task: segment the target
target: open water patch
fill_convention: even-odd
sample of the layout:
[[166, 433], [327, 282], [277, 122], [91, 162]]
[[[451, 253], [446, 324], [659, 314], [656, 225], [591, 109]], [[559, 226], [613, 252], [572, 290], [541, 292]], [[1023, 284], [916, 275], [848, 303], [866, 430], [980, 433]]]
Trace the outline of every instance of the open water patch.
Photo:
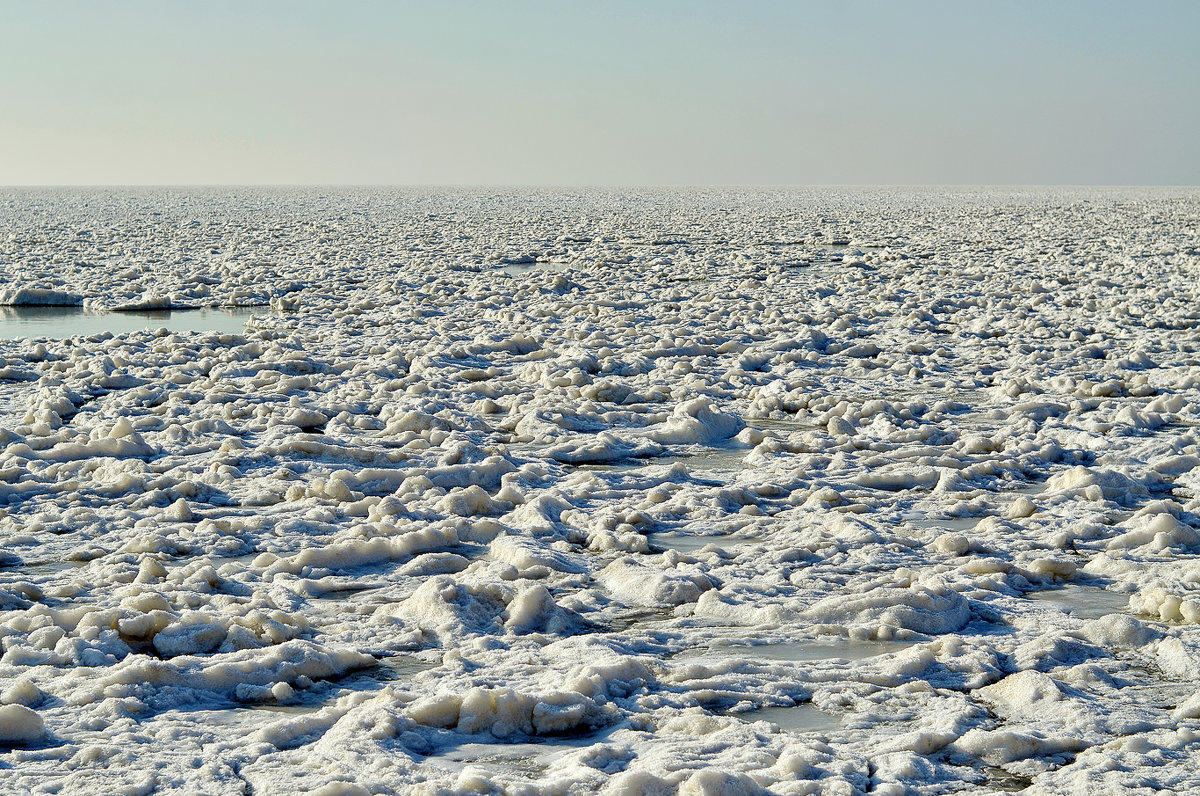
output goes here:
[[426, 758], [427, 762], [437, 767], [460, 772], [468, 767], [490, 776], [527, 781], [540, 779], [550, 772], [561, 758], [607, 740], [613, 731], [610, 727], [599, 730], [520, 741], [469, 742], [447, 746]]
[[979, 516], [967, 517], [931, 517], [921, 512], [904, 516], [905, 521], [914, 528], [925, 529], [936, 529], [944, 531], [965, 531], [973, 529], [984, 517]]
[[531, 261], [519, 260], [500, 265], [497, 270], [510, 276], [519, 276], [537, 272], [568, 272], [572, 267], [570, 263], [544, 261]]
[[747, 722], [768, 721], [787, 731], [803, 733], [816, 732], [825, 732], [837, 729], [841, 726], [841, 716], [820, 710], [809, 701], [792, 706], [765, 707], [743, 713], [736, 714], [739, 719]]
[[92, 312], [79, 306], [0, 306], [0, 339], [42, 338], [63, 339], [78, 336], [90, 336], [103, 333], [122, 334], [148, 329], [166, 328], [169, 332], [210, 331], [225, 333], [242, 333], [249, 319], [267, 312], [266, 307], [212, 308]]
[[31, 562], [24, 562], [18, 565], [14, 571], [21, 575], [50, 575], [68, 570], [79, 569], [89, 564], [91, 561], [57, 558]]
[[760, 541], [759, 537], [716, 535], [703, 536], [670, 532], [660, 532], [647, 535], [648, 541], [651, 550], [655, 552], [664, 552], [668, 550], [674, 550], [681, 553], [691, 553], [712, 545], [722, 550], [733, 550]]
[[821, 426], [817, 423], [810, 420], [767, 418], [747, 418], [745, 422], [749, 427], [759, 429], [786, 432], [819, 430]]
[[690, 471], [703, 471], [726, 472], [744, 469], [746, 466], [744, 461], [748, 453], [748, 449], [740, 448], [714, 448], [705, 450], [658, 457], [645, 462], [657, 465], [672, 465], [676, 463], [681, 463]]
[[611, 473], [630, 473], [652, 467], [670, 467], [676, 464], [681, 464], [690, 472], [731, 472], [746, 468], [745, 459], [750, 450], [746, 448], [705, 448], [678, 453], [601, 463], [585, 463], [570, 465], [571, 470]]
[[695, 660], [734, 657], [752, 659], [793, 662], [832, 660], [863, 660], [886, 654], [899, 652], [912, 646], [916, 641], [858, 640], [840, 636], [819, 636], [810, 640], [756, 644], [717, 644], [705, 647], [695, 647], [684, 650], [673, 657], [678, 660]]
[[1027, 598], [1044, 602], [1081, 619], [1093, 619], [1115, 613], [1129, 613], [1129, 595], [1112, 591], [1100, 586], [1068, 584], [1058, 588], [1035, 591], [1025, 594]]

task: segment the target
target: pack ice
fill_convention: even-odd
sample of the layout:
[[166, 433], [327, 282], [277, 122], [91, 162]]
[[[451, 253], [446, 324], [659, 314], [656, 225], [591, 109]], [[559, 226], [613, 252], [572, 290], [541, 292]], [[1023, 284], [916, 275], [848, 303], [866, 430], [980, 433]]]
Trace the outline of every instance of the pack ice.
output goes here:
[[141, 307], [261, 307], [242, 332], [143, 332], [0, 339], [0, 792], [62, 794], [927, 794], [1017, 791], [1055, 795], [1200, 790], [1200, 193], [1186, 189], [541, 191], [290, 189], [8, 190], [0, 220], [0, 305], [81, 306], [89, 313]]

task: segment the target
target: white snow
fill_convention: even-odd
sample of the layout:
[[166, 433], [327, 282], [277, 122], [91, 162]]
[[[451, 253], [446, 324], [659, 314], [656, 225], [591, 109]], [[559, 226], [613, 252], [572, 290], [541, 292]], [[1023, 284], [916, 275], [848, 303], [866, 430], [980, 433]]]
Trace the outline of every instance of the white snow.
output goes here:
[[308, 189], [30, 190], [10, 191], [0, 223], [0, 305], [83, 305], [92, 328], [112, 309], [260, 307], [232, 330], [54, 334], [0, 341], [0, 791], [75, 793], [929, 794], [1028, 787], [1035, 793], [1200, 791], [1200, 242], [1200, 194], [1186, 189], [543, 191]]

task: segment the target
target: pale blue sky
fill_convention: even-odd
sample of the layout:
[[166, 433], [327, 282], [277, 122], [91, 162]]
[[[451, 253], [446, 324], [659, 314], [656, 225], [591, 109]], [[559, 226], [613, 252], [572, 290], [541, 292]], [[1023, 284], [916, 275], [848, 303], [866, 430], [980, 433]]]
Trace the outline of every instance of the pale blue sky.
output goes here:
[[974, 2], [832, 0], [828, 2], [576, 2], [572, 0], [467, 2], [139, 1], [0, 2], [0, 184], [360, 183], [365, 184], [1200, 184], [1200, 1]]

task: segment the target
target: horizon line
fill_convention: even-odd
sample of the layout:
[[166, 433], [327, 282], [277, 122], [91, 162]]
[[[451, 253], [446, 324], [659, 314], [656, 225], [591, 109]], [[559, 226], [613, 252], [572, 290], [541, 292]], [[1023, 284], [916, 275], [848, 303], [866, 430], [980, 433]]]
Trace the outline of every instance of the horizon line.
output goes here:
[[490, 189], [594, 190], [731, 189], [772, 190], [829, 188], [838, 189], [921, 188], [932, 189], [995, 188], [1019, 189], [1042, 188], [1094, 188], [1098, 189], [1149, 188], [1198, 189], [1200, 184], [1176, 183], [850, 183], [569, 183], [443, 183], [267, 182], [227, 182], [170, 183], [134, 182], [125, 183], [0, 183], [0, 189], [97, 188], [119, 189], [142, 188], [381, 188], [406, 189], [462, 189], [467, 190]]

